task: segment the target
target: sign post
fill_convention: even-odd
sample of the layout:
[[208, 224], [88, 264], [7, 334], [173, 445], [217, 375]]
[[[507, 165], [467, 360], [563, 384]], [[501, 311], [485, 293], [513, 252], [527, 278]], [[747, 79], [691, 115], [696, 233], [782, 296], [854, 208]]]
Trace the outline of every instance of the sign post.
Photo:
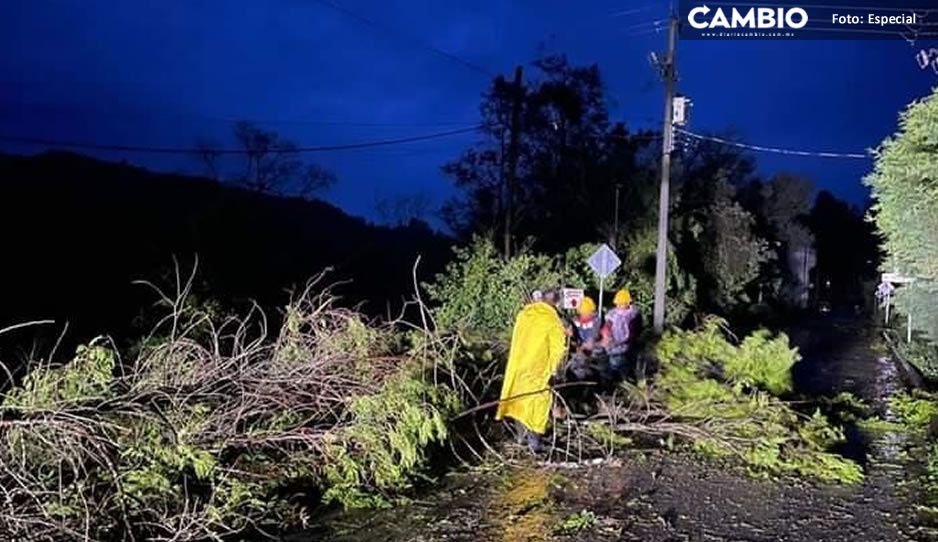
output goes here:
[[[878, 290], [885, 298], [885, 324], [888, 325], [890, 314], [890, 307], [894, 290], [896, 284], [900, 285], [914, 283], [916, 278], [903, 275], [897, 271], [890, 273], [883, 273], [881, 279], [881, 284]], [[912, 319], [911, 310], [907, 315], [907, 342], [911, 343], [912, 337]]]
[[591, 269], [596, 273], [600, 280], [598, 311], [600, 321], [602, 320], [603, 308], [604, 283], [606, 278], [612, 274], [621, 265], [621, 261], [612, 249], [606, 244], [602, 244], [590, 257], [587, 262]]

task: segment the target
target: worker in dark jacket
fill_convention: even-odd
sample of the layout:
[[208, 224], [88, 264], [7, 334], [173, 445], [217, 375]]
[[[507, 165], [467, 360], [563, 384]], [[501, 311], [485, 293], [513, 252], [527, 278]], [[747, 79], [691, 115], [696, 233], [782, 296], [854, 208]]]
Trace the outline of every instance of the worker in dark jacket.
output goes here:
[[584, 297], [577, 307], [577, 316], [573, 322], [576, 343], [578, 351], [588, 354], [605, 343], [606, 333], [598, 316], [596, 310], [596, 305], [592, 298], [588, 297]]

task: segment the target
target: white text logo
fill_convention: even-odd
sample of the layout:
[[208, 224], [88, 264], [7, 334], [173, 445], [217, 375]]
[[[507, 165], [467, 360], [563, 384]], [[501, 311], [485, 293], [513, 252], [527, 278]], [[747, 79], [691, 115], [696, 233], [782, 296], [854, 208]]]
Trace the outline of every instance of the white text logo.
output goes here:
[[706, 5], [691, 9], [688, 15], [688, 23], [697, 30], [718, 28], [727, 29], [737, 29], [741, 28], [754, 29], [800, 29], [807, 25], [808, 16], [805, 10], [799, 7], [787, 8], [771, 8], [767, 7], [751, 8], [743, 12], [733, 7], [729, 15], [721, 8], [717, 8], [708, 20], [707, 16], [712, 12], [710, 8]]

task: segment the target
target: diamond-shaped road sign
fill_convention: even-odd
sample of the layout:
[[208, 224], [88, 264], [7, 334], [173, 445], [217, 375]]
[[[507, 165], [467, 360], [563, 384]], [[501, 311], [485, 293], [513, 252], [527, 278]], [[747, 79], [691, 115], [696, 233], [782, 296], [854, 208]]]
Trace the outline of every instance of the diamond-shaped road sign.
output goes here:
[[603, 280], [610, 275], [621, 265], [621, 261], [612, 249], [606, 244], [602, 244], [587, 261], [588, 264], [597, 275]]

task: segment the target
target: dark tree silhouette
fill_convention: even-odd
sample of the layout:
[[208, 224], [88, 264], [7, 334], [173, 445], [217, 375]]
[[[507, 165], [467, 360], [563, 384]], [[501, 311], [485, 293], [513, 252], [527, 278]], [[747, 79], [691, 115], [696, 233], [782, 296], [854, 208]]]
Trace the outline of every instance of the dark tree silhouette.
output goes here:
[[249, 122], [243, 121], [237, 124], [234, 130], [235, 139], [244, 152], [245, 159], [243, 171], [235, 176], [235, 181], [247, 188], [262, 193], [307, 198], [333, 185], [337, 179], [332, 172], [318, 165], [305, 163], [300, 157], [295, 143], [284, 139], [277, 132], [264, 130]]
[[848, 204], [827, 191], [821, 191], [818, 196], [809, 217], [810, 228], [816, 239], [818, 257], [815, 280], [818, 296], [834, 304], [863, 304], [867, 295], [871, 293], [872, 285], [863, 283], [875, 280], [881, 255], [874, 225], [865, 219], [864, 211]]
[[[652, 133], [631, 133], [622, 123], [610, 123], [600, 70], [597, 66], [571, 66], [564, 56], [550, 56], [534, 62], [534, 75], [522, 90], [522, 119], [520, 133], [517, 182], [513, 191], [512, 220], [515, 243], [533, 237], [538, 247], [547, 250], [563, 249], [575, 244], [609, 236], [614, 217], [616, 185], [620, 186], [622, 222], [647, 220], [650, 196], [654, 192], [653, 169], [643, 162], [655, 154], [642, 152], [653, 145], [656, 139]], [[462, 194], [444, 207], [444, 218], [450, 227], [462, 237], [481, 232], [499, 239], [503, 233], [506, 204], [506, 172], [511, 110], [514, 96], [513, 84], [499, 75], [493, 82], [481, 105], [483, 140], [463, 153], [460, 158], [443, 166], [444, 172], [452, 178]]]
[[378, 199], [375, 203], [375, 210], [384, 224], [392, 226], [405, 226], [414, 221], [425, 222], [432, 209], [432, 203], [427, 193], [419, 192], [413, 194], [389, 196]]

